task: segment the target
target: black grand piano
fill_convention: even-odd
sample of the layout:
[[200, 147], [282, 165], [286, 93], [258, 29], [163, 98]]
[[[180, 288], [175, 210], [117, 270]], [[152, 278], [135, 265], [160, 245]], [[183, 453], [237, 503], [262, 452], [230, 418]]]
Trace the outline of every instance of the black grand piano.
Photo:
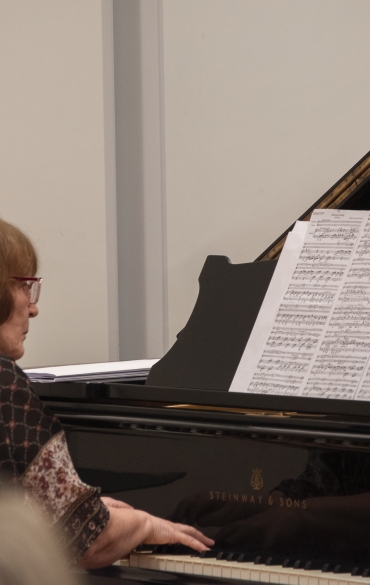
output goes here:
[[[209, 256], [199, 278], [200, 290], [193, 312], [173, 347], [152, 369], [145, 383], [69, 383], [35, 384], [36, 391], [63, 423], [74, 463], [81, 477], [89, 484], [101, 486], [102, 492], [161, 517], [197, 526], [216, 541], [214, 549], [202, 557], [180, 547], [161, 547], [138, 551], [122, 565], [89, 572], [88, 583], [104, 585], [120, 581], [178, 585], [235, 582], [267, 582], [291, 585], [349, 585], [353, 583], [370, 583], [370, 403], [366, 402], [229, 393], [229, 388], [259, 310], [288, 231], [253, 263], [232, 265], [226, 257]], [[308, 219], [314, 208], [370, 209], [370, 152], [361, 160], [299, 219]]]

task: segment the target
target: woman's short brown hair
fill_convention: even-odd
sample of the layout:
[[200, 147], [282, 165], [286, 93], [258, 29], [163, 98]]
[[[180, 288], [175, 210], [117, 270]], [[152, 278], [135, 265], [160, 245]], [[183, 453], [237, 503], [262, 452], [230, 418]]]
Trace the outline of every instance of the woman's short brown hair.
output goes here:
[[19, 229], [3, 220], [0, 219], [0, 324], [5, 323], [13, 311], [13, 304], [12, 283], [9, 277], [16, 276], [34, 276], [37, 272], [38, 261], [35, 249], [28, 237], [23, 234]]

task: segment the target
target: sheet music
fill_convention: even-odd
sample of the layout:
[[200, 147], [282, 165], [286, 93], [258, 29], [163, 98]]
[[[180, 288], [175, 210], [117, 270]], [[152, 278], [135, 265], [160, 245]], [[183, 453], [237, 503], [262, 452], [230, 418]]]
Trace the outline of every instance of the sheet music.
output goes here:
[[37, 382], [72, 381], [88, 381], [129, 379], [132, 378], [146, 378], [151, 368], [159, 359], [144, 359], [142, 360], [135, 360], [112, 362], [56, 366], [27, 369], [25, 371], [31, 381]]
[[250, 338], [229, 391], [315, 397], [370, 400], [370, 228], [369, 211], [315, 210], [309, 223], [305, 223], [305, 230], [298, 222], [285, 246]]

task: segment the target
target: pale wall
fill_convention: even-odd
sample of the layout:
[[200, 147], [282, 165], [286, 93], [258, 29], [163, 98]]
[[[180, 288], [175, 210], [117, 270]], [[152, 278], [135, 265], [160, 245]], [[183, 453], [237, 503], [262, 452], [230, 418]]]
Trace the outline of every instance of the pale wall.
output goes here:
[[25, 366], [101, 361], [118, 358], [116, 237], [115, 222], [115, 189], [112, 12], [110, 0], [0, 0], [0, 59], [1, 81], [0, 104], [0, 216], [22, 228], [32, 238], [40, 254], [40, 273], [44, 278], [39, 317], [31, 323], [26, 354], [20, 363]]
[[171, 343], [190, 315], [198, 290], [197, 279], [207, 254], [225, 254], [235, 263], [253, 260], [300, 215], [370, 149], [370, 119], [367, 113], [370, 93], [370, 41], [369, 37], [370, 5], [367, 0], [163, 0], [163, 31], [166, 169], [169, 339]]
[[34, 239], [41, 256], [40, 274], [45, 278], [38, 319], [32, 323], [24, 366], [117, 359], [119, 322], [122, 358], [159, 357], [166, 346], [186, 323], [198, 293], [197, 278], [207, 254], [227, 254], [234, 263], [252, 260], [368, 150], [370, 124], [367, 114], [370, 56], [368, 34], [370, 7], [368, 0], [118, 0], [128, 33], [119, 39], [120, 23], [116, 21], [116, 98], [120, 100], [117, 124], [120, 314], [118, 319], [113, 80], [112, 0], [0, 0], [0, 63], [2, 75], [1, 105], [0, 215], [22, 227]]

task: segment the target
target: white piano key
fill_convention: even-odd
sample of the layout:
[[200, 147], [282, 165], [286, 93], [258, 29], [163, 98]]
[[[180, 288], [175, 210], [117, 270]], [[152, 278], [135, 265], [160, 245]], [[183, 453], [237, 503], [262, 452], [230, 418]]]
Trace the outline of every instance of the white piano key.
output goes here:
[[[296, 572], [299, 580], [299, 585], [309, 585], [309, 584], [311, 580], [312, 585], [319, 585], [319, 581], [321, 577], [322, 579], [323, 574], [321, 570], [317, 570], [313, 571], [313, 570], [308, 571], [303, 569], [291, 569]], [[324, 585], [328, 585], [327, 581]]]
[[[213, 574], [215, 566], [216, 568], [219, 562], [214, 558], [207, 558], [205, 559], [199, 558], [195, 561], [201, 565], [202, 565], [203, 570], [202, 574], [206, 576], [216, 576]], [[218, 572], [220, 571], [215, 571]]]
[[270, 571], [261, 570], [260, 573], [260, 582], [264, 582], [269, 583], [270, 581], [270, 575], [273, 575], [273, 573], [268, 572]]
[[250, 580], [255, 581], [260, 581], [260, 570], [256, 568], [258, 566], [254, 565], [254, 568], [251, 568], [250, 573]]
[[152, 568], [154, 569], [157, 565], [156, 559], [151, 555], [143, 555], [139, 557], [139, 568], [148, 569]]
[[284, 570], [283, 567], [273, 566], [274, 567], [268, 566], [264, 566], [262, 565], [260, 569], [260, 581], [262, 582], [273, 583], [277, 584], [280, 583], [279, 576], [280, 578], [280, 573]]
[[288, 575], [284, 573], [284, 568], [281, 568], [281, 571], [274, 574], [273, 578], [270, 578], [270, 583], [275, 582], [273, 583], [284, 585], [289, 585], [289, 577]]
[[168, 555], [157, 555], [158, 565], [161, 571], [165, 571], [168, 573], [184, 573], [184, 556]]
[[[134, 560], [135, 566], [138, 566], [140, 568], [144, 568], [166, 572], [177, 572], [181, 573], [185, 572], [184, 563], [186, 557], [183, 556], [167, 555], [158, 555], [154, 553], [150, 553], [148, 554], [142, 554], [138, 555], [138, 558]], [[187, 557], [189, 559], [192, 557]]]
[[213, 563], [207, 563], [203, 564], [203, 575], [206, 576], [213, 576]]
[[[221, 577], [224, 578], [240, 579], [240, 564], [235, 561], [219, 560], [214, 559], [214, 565], [217, 569], [217, 567], [221, 566]], [[218, 574], [213, 574], [213, 576], [219, 575], [219, 568], [214, 572]]]
[[322, 571], [305, 571], [301, 569], [297, 570], [298, 574], [299, 581], [299, 585], [311, 585], [319, 585], [319, 579], [322, 575]]
[[173, 558], [167, 558], [165, 564], [165, 570], [168, 572], [175, 572], [175, 559]]
[[289, 585], [289, 575], [283, 572], [280, 572], [278, 576], [278, 580], [277, 582], [282, 585]]
[[193, 559], [187, 558], [189, 559], [184, 559], [184, 573], [189, 574], [193, 574], [193, 568], [194, 562], [193, 564]]
[[289, 575], [297, 575], [297, 570], [289, 567], [285, 567], [281, 566], [273, 566], [268, 567], [270, 574], [270, 582], [283, 583], [289, 584]]
[[184, 560], [176, 560], [175, 563], [175, 572], [185, 573], [184, 572]]
[[238, 567], [233, 566], [232, 568], [231, 566], [231, 577], [232, 579], [236, 579], [240, 580], [240, 575], [241, 571], [240, 566]]
[[241, 577], [240, 575], [241, 580], [250, 580], [250, 568], [245, 566], [245, 563], [243, 563], [241, 567]]
[[347, 574], [342, 576], [345, 578], [345, 581], [348, 582], [348, 585], [370, 585], [370, 578], [363, 577], [359, 576], [354, 576]]
[[298, 574], [295, 573], [291, 573], [289, 574], [288, 585], [299, 585], [299, 578]]
[[202, 575], [203, 573], [203, 563], [200, 561], [204, 561], [204, 559], [200, 559], [196, 557], [195, 556], [193, 563], [193, 574], [198, 575]]
[[166, 559], [161, 556], [162, 555], [157, 555], [157, 571], [166, 571], [167, 563]]
[[231, 579], [231, 567], [226, 565], [222, 565], [221, 576], [223, 578], [227, 579]]
[[323, 573], [319, 571], [306, 571], [302, 569], [289, 568], [278, 566], [255, 565], [254, 563], [239, 563], [235, 561], [218, 560], [214, 558], [203, 558], [184, 555], [158, 555], [154, 553], [145, 553], [139, 552], [131, 554], [129, 558], [122, 559], [120, 562], [122, 566], [127, 566], [169, 572], [193, 574], [227, 579], [251, 581], [281, 585], [370, 585], [370, 577], [366, 578], [344, 574]]
[[132, 553], [129, 558], [130, 566], [131, 567], [137, 568], [139, 565], [138, 554], [136, 553]]

